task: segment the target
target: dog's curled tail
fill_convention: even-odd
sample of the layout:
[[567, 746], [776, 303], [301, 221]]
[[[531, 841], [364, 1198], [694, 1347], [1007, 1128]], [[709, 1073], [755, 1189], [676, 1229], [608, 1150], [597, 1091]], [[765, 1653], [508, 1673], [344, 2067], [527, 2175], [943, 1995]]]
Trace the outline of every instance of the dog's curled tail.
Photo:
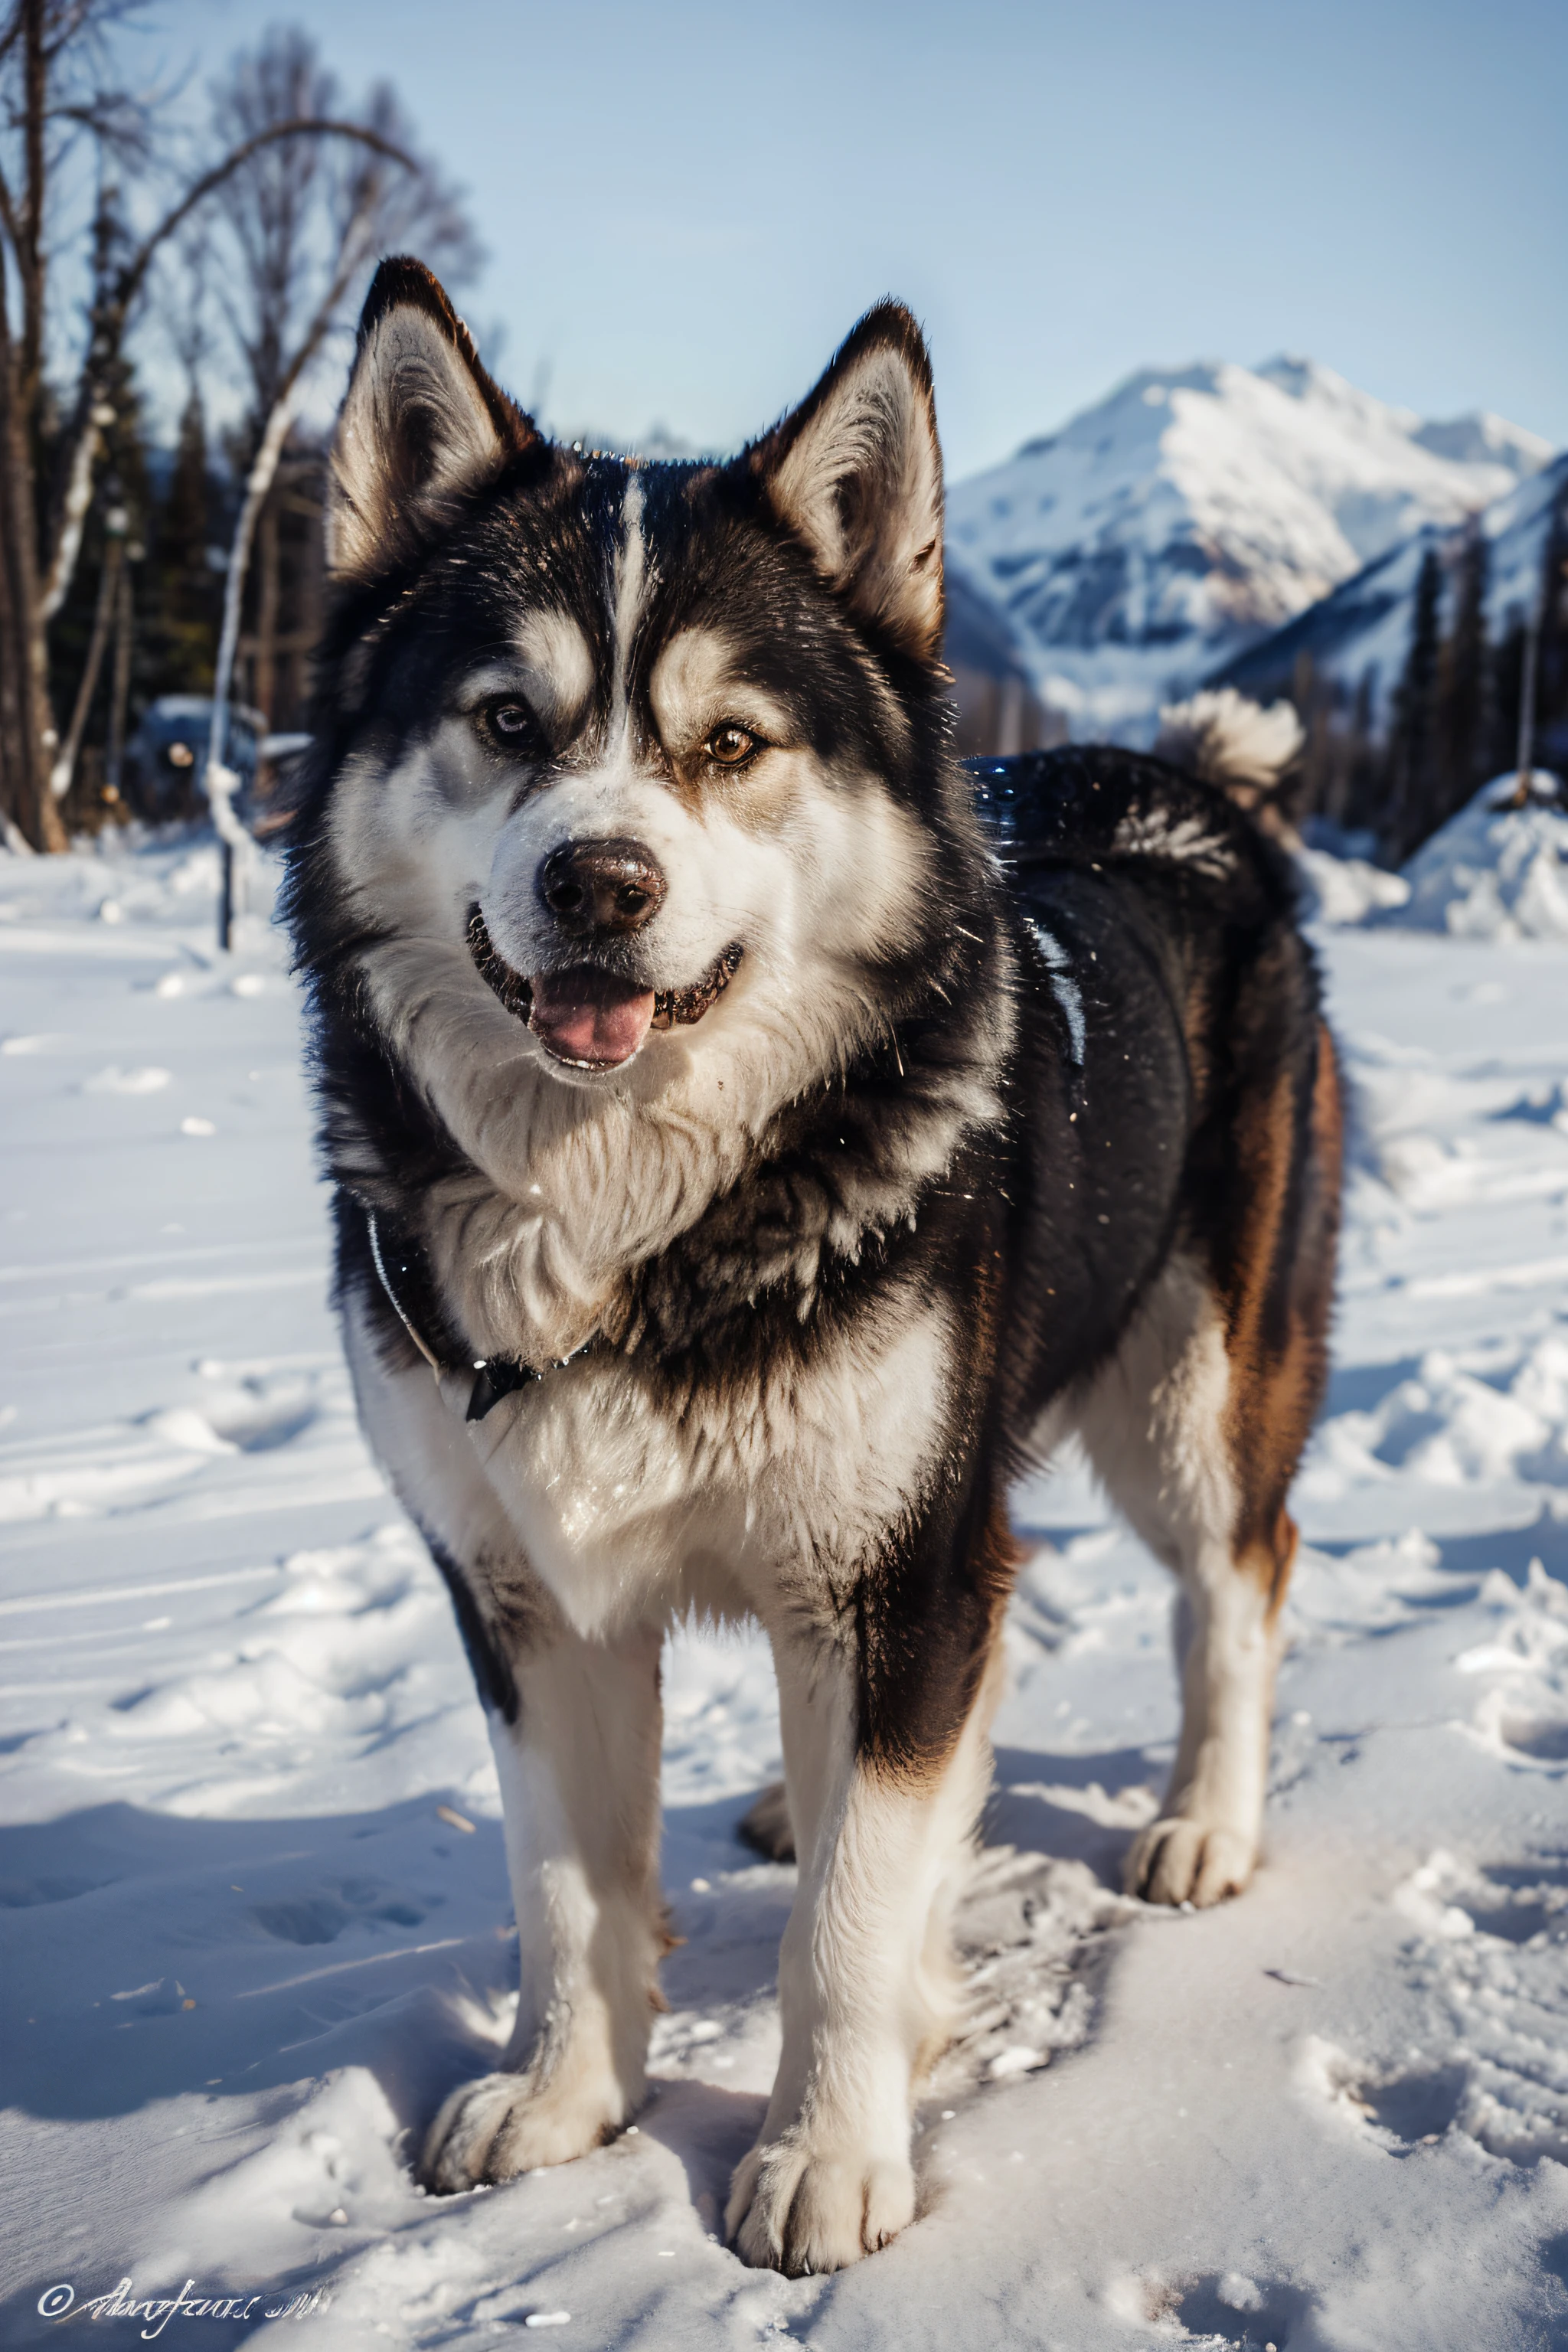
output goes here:
[[1162, 708], [1155, 754], [1225, 789], [1241, 806], [1255, 813], [1272, 796], [1301, 751], [1306, 738], [1293, 706], [1282, 700], [1265, 709], [1230, 687], [1201, 691], [1185, 701]]

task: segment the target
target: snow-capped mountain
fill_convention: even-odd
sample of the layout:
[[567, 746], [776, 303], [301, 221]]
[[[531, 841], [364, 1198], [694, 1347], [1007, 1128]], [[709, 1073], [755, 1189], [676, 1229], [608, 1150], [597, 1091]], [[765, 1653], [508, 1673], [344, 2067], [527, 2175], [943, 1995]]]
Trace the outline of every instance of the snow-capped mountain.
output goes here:
[[1068, 715], [1075, 731], [1137, 736], [1163, 700], [1285, 623], [1428, 524], [1449, 527], [1512, 489], [1552, 455], [1540, 438], [1488, 414], [1434, 423], [1376, 400], [1312, 362], [1282, 356], [1256, 370], [1222, 362], [1141, 372], [1053, 436], [1028, 443], [1007, 463], [952, 487], [947, 506], [949, 562], [1008, 615], [1045, 699]]
[[1521, 478], [1540, 470], [1552, 453], [1550, 445], [1535, 435], [1489, 411], [1468, 413], [1454, 419], [1423, 424], [1411, 438], [1436, 454], [1466, 464], [1501, 464]]
[[[1315, 671], [1352, 691], [1365, 680], [1369, 691], [1365, 716], [1375, 731], [1386, 725], [1389, 698], [1403, 673], [1410, 647], [1416, 583], [1426, 553], [1434, 548], [1445, 558], [1458, 552], [1458, 533], [1430, 524], [1370, 563], [1320, 602], [1225, 665], [1215, 677], [1265, 701], [1288, 691], [1301, 655], [1310, 656]], [[1552, 515], [1568, 495], [1568, 457], [1566, 453], [1496, 500], [1480, 515], [1479, 526], [1488, 543], [1486, 613], [1489, 635], [1494, 644], [1536, 603]], [[1452, 579], [1446, 577], [1444, 623], [1446, 626]]]

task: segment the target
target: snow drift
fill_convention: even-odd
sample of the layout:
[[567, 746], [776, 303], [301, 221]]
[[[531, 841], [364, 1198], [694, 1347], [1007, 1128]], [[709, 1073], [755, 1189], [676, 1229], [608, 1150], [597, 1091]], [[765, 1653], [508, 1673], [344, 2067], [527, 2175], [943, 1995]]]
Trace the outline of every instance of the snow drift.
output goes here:
[[1416, 852], [1403, 869], [1409, 894], [1401, 904], [1378, 911], [1388, 923], [1474, 939], [1568, 939], [1568, 810], [1558, 780], [1537, 771], [1534, 797], [1523, 807], [1511, 806], [1519, 778], [1510, 772], [1493, 781]]

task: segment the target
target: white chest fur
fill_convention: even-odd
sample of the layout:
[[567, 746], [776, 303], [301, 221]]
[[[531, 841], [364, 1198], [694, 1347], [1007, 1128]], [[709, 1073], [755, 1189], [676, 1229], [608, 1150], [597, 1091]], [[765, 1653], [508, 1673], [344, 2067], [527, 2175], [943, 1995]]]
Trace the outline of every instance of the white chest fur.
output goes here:
[[749, 1610], [763, 1614], [782, 1590], [816, 1601], [845, 1589], [883, 1530], [924, 1493], [939, 1448], [945, 1337], [939, 1314], [896, 1297], [801, 1365], [792, 1356], [763, 1371], [685, 1391], [616, 1358], [591, 1357], [506, 1402], [475, 1433], [487, 1475], [533, 1565], [582, 1633], [602, 1633], [657, 1609]]
[[882, 1537], [928, 1490], [941, 1461], [949, 1338], [941, 1309], [893, 1290], [845, 1331], [801, 1353], [782, 1353], [762, 1371], [686, 1385], [632, 1360], [595, 1352], [500, 1401], [481, 1422], [464, 1423], [458, 1394], [444, 1398], [425, 1369], [388, 1376], [362, 1328], [349, 1335], [362, 1410], [372, 1440], [406, 1507], [463, 1560], [482, 1550], [489, 1573], [500, 1573], [500, 1526], [581, 1634], [602, 1635], [649, 1616], [685, 1612], [770, 1616], [782, 1601], [833, 1606]]

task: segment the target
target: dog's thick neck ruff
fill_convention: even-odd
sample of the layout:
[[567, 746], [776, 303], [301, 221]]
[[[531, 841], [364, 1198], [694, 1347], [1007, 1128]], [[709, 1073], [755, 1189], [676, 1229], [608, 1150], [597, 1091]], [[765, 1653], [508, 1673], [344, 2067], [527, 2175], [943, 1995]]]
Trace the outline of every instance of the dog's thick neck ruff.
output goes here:
[[542, 1367], [500, 1355], [454, 1361], [440, 1355], [434, 1334], [443, 1327], [438, 1307], [432, 1313], [426, 1303], [433, 1297], [431, 1276], [420, 1243], [405, 1240], [396, 1243], [383, 1234], [377, 1212], [356, 1202], [351, 1205], [363, 1219], [371, 1259], [384, 1296], [405, 1332], [440, 1385], [445, 1377], [468, 1386], [464, 1419], [468, 1423], [482, 1421], [504, 1397], [562, 1370], [596, 1343], [592, 1339], [572, 1355]]

